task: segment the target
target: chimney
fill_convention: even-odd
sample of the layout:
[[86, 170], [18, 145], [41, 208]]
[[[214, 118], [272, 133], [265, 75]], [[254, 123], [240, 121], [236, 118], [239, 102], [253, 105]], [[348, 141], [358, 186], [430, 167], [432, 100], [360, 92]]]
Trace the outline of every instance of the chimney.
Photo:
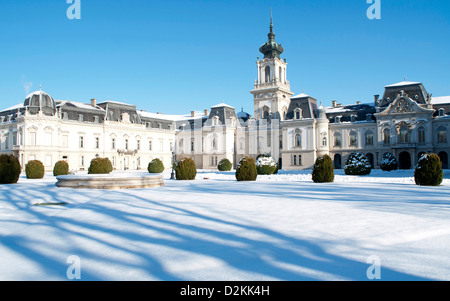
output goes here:
[[195, 117], [195, 111], [191, 111], [191, 117]]
[[91, 104], [94, 108], [96, 105], [96, 98], [92, 98], [91, 100]]
[[335, 107], [333, 108], [337, 107], [337, 101], [336, 100], [332, 100], [332, 107]]
[[209, 116], [209, 112], [208, 109], [205, 109], [204, 111], [204, 115], [207, 116]]
[[362, 103], [360, 101], [356, 101], [356, 105], [360, 105]]
[[374, 102], [375, 106], [378, 106], [379, 96], [380, 95], [374, 95]]

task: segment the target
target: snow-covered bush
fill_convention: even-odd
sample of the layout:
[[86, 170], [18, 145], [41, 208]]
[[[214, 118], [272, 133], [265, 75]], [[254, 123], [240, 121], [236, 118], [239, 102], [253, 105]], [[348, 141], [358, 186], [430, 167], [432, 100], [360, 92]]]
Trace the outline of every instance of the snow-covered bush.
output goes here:
[[45, 172], [45, 168], [42, 162], [38, 160], [30, 160], [25, 166], [26, 177], [29, 179], [42, 179], [44, 176]]
[[432, 186], [436, 186], [440, 185], [443, 179], [443, 175], [442, 164], [438, 155], [433, 153], [424, 154], [419, 160], [418, 164], [415, 169], [414, 176], [415, 182], [417, 185]]
[[67, 162], [63, 160], [59, 160], [61, 161], [57, 161], [54, 166], [53, 173], [54, 176], [64, 175], [68, 175], [69, 173], [69, 166]]
[[351, 154], [348, 158], [344, 167], [344, 171], [346, 175], [365, 175], [370, 174], [371, 170], [371, 165], [367, 158], [364, 154], [357, 152]]
[[277, 169], [277, 165], [273, 158], [269, 156], [260, 156], [256, 161], [257, 174], [264, 175], [270, 175], [276, 173]]
[[237, 181], [255, 181], [257, 177], [257, 170], [255, 162], [255, 159], [251, 157], [245, 157], [241, 158], [236, 169], [235, 178], [236, 176]]
[[334, 168], [332, 159], [327, 155], [322, 156], [324, 157], [319, 157], [317, 158], [313, 167], [312, 176], [312, 180], [317, 183], [332, 182], [334, 181]]
[[232, 163], [226, 158], [225, 158], [221, 160], [220, 161], [218, 165], [218, 170], [221, 171], [230, 171], [232, 168]]
[[196, 176], [197, 172], [195, 163], [193, 159], [189, 158], [184, 158], [176, 162], [175, 167], [175, 176], [177, 180], [194, 180]]
[[159, 159], [158, 158], [154, 158], [148, 165], [148, 167], [147, 169], [149, 173], [161, 173], [165, 170], [163, 162]]
[[18, 159], [12, 155], [3, 154], [1, 155], [0, 156], [0, 184], [13, 184], [17, 183], [20, 176], [21, 170], [21, 168], [20, 163]]
[[98, 157], [91, 160], [90, 165], [88, 169], [88, 174], [108, 174], [112, 172], [113, 168], [111, 161], [107, 158], [102, 158]]
[[394, 155], [391, 153], [385, 153], [382, 158], [382, 159], [380, 163], [380, 168], [385, 171], [397, 170], [398, 168], [398, 162]]

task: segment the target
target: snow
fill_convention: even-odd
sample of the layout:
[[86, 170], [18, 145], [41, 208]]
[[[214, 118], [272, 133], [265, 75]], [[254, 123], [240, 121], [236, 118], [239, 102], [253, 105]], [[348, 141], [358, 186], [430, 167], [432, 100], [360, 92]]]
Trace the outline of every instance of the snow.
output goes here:
[[89, 110], [92, 110], [103, 111], [105, 110], [99, 107], [95, 107], [90, 104], [83, 103], [74, 101], [63, 100], [59, 100], [61, 101], [58, 101], [58, 107], [62, 106], [66, 104], [70, 104], [78, 108]]
[[205, 117], [204, 112], [195, 112], [193, 118], [190, 114], [186, 115], [168, 115], [160, 113], [155, 113], [143, 111], [139, 111], [140, 116], [148, 118], [152, 118], [165, 120], [172, 121], [185, 121], [193, 119], [200, 119], [204, 117]]
[[417, 85], [422, 83], [418, 82], [415, 82], [403, 81], [398, 83], [385, 86], [385, 88], [392, 87], [404, 86], [413, 85]]
[[440, 97], [432, 97], [431, 102], [431, 104], [435, 105], [442, 104], [450, 104], [450, 96], [444, 96]]
[[217, 108], [226, 107], [234, 109], [235, 108], [229, 105], [224, 103], [220, 103], [220, 104], [215, 105], [210, 108]]
[[[170, 180], [170, 169], [163, 173], [166, 186], [150, 189], [98, 190], [59, 188], [55, 186], [56, 179], [49, 173], [41, 180], [28, 180], [23, 174], [16, 185], [0, 185], [0, 280], [67, 280], [68, 258], [80, 258], [81, 280], [298, 280], [367, 280], [368, 259], [375, 255], [380, 259], [381, 280], [450, 280], [450, 170], [445, 170], [443, 184], [437, 188], [414, 185], [413, 170], [383, 171], [374, 169], [368, 176], [345, 176], [343, 170], [336, 170], [335, 183], [312, 183], [311, 170], [299, 171], [279, 171], [277, 175], [258, 176], [256, 182], [239, 182], [235, 180], [234, 171], [226, 172], [199, 170], [195, 181], [182, 181]], [[67, 202], [68, 206], [33, 206], [34, 203], [48, 203]], [[126, 172], [133, 174], [141, 174], [147, 171]]]
[[292, 99], [301, 98], [310, 97], [310, 96], [304, 93], [301, 93], [301, 94], [293, 96], [293, 97], [290, 98]]

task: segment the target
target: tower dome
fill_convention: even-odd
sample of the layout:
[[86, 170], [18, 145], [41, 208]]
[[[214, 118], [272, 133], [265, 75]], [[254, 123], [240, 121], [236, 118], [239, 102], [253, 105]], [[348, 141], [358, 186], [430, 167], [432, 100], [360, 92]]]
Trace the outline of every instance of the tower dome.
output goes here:
[[42, 111], [44, 115], [54, 115], [56, 111], [56, 105], [54, 99], [50, 95], [43, 91], [39, 90], [34, 92], [25, 97], [24, 105], [27, 109], [30, 114], [36, 114], [40, 111]]
[[283, 47], [279, 44], [275, 42], [275, 35], [273, 31], [273, 23], [272, 18], [271, 16], [270, 27], [270, 31], [268, 35], [268, 41], [260, 47], [259, 51], [263, 54], [264, 54], [264, 58], [280, 58], [280, 56], [284, 51]]

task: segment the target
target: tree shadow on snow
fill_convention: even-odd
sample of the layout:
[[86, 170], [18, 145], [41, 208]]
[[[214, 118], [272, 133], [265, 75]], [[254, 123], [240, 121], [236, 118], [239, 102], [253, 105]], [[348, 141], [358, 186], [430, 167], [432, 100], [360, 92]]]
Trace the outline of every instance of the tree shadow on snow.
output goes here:
[[[135, 277], [145, 280], [282, 280], [290, 281], [307, 280], [367, 280], [366, 275], [369, 264], [326, 252], [322, 246], [332, 242], [300, 239], [272, 230], [268, 227], [256, 226], [241, 221], [230, 213], [226, 216], [219, 216], [208, 211], [192, 209], [186, 203], [161, 201], [157, 196], [159, 189], [106, 191], [109, 201], [100, 198], [103, 191], [66, 189], [56, 188], [53, 184], [39, 185], [28, 183], [20, 186], [21, 190], [1, 188], [0, 202], [11, 204], [30, 218], [30, 222], [11, 219], [7, 220], [19, 230], [0, 237], [1, 244], [11, 251], [31, 262], [34, 268], [41, 272], [36, 275], [27, 272], [27, 266], [17, 266], [23, 278], [30, 280], [65, 279], [68, 266], [66, 258], [71, 255], [80, 256], [82, 263], [82, 280], [125, 280]], [[194, 256], [201, 256], [199, 264], [204, 263], [202, 258], [212, 259], [220, 264], [209, 267], [207, 262], [201, 275], [192, 274], [199, 268], [188, 269], [192, 262], [185, 262], [180, 258], [170, 258], [171, 254], [185, 254], [186, 260]], [[54, 202], [67, 202], [72, 203], [62, 209], [31, 207], [27, 198], [41, 197]], [[382, 280], [430, 280], [382, 267]], [[186, 190], [174, 193], [174, 197], [180, 197], [191, 192], [201, 193], [202, 188], [186, 185]], [[236, 275], [230, 279], [219, 272], [232, 268]], [[40, 229], [48, 231], [48, 235], [32, 236]], [[171, 267], [171, 260], [178, 261], [179, 269]], [[249, 185], [247, 194], [257, 193]], [[261, 195], [274, 196], [277, 190]], [[15, 261], [2, 264], [16, 265]], [[296, 197], [291, 194], [280, 197]], [[240, 187], [236, 193], [243, 194]], [[8, 279], [8, 275], [1, 275], [2, 278]], [[144, 197], [142, 192], [149, 192]]]

